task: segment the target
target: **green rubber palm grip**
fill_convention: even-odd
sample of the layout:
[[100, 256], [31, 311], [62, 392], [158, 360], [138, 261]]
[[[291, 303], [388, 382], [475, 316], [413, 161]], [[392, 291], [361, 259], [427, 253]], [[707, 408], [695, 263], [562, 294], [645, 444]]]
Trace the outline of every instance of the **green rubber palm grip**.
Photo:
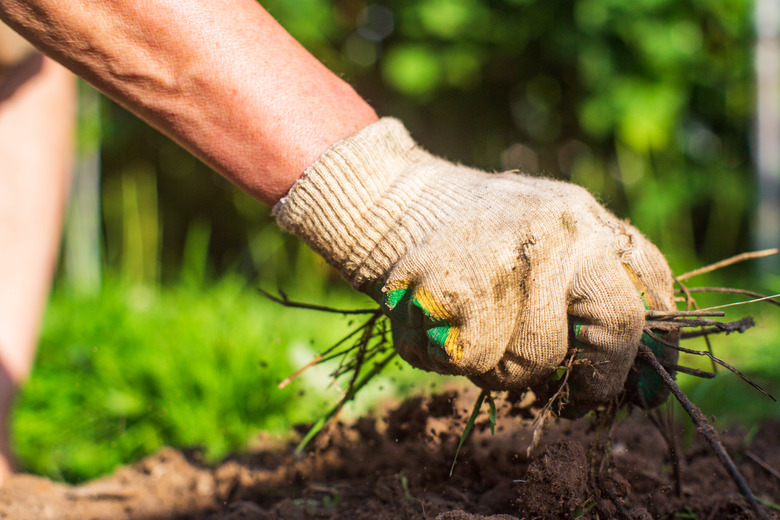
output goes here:
[[[663, 403], [668, 395], [668, 390], [659, 374], [647, 363], [637, 358], [634, 365], [629, 373], [624, 387], [626, 391], [629, 401], [645, 409], [653, 408]], [[570, 401], [561, 411], [561, 416], [572, 419], [580, 417], [589, 411], [588, 407], [578, 406], [577, 401], [578, 388], [576, 382], [570, 380]], [[578, 349], [577, 359], [590, 347], [579, 340], [580, 331], [584, 323], [581, 319], [570, 316], [572, 337], [571, 348]], [[667, 347], [644, 332], [641, 339], [642, 344], [648, 346], [659, 359], [664, 359], [667, 352]], [[557, 377], [554, 373], [553, 377]]]
[[420, 288], [414, 289], [411, 285], [403, 284], [397, 284], [385, 290], [382, 300], [383, 306], [394, 324], [394, 328], [401, 327], [407, 330], [397, 336], [406, 338], [407, 342], [412, 341], [417, 347], [426, 349], [429, 356], [458, 364], [464, 355], [458, 342], [459, 328], [454, 325], [452, 315], [426, 291]]
[[[637, 358], [633, 368], [629, 373], [626, 383], [626, 388], [630, 399], [639, 406], [645, 409], [651, 409], [663, 403], [667, 398], [669, 391], [661, 377], [650, 364], [641, 359]], [[666, 348], [663, 344], [646, 333], [643, 333], [641, 343], [650, 348], [658, 360], [664, 360]], [[670, 374], [674, 377], [675, 373], [671, 370]]]
[[[665, 384], [663, 379], [649, 363], [637, 357], [634, 365], [627, 378], [625, 387], [630, 401], [644, 409], [652, 409], [666, 401], [669, 391]], [[673, 352], [661, 342], [651, 336], [647, 332], [643, 332], [641, 343], [650, 348], [654, 356], [662, 363], [670, 357], [676, 362], [676, 355], [670, 356]], [[650, 309], [643, 292], [642, 299], [645, 309]], [[667, 369], [673, 378], [676, 374], [675, 370]]]

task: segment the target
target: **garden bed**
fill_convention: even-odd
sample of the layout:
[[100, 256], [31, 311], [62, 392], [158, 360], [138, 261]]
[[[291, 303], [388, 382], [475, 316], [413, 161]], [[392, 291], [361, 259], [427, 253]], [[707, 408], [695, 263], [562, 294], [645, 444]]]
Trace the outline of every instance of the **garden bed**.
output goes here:
[[[677, 495], [667, 449], [661, 435], [640, 410], [617, 422], [611, 434], [612, 443], [597, 443], [607, 435], [593, 420], [555, 421], [529, 458], [526, 454], [532, 435], [535, 408], [498, 402], [498, 425], [492, 437], [487, 417], [482, 416], [460, 452], [452, 477], [448, 473], [475, 394], [466, 392], [462, 399], [452, 392], [426, 398], [414, 398], [377, 418], [368, 417], [324, 431], [303, 454], [295, 454], [294, 443], [260, 435], [256, 451], [230, 457], [214, 467], [202, 464], [198, 452], [167, 449], [96, 481], [73, 487], [30, 475], [16, 475], [0, 491], [0, 518], [117, 519], [249, 519], [455, 519], [574, 518], [754, 518], [753, 513], [708, 447], [698, 437], [687, 440], [680, 433], [682, 489]], [[780, 478], [770, 470], [780, 468], [780, 423], [766, 423], [748, 437], [740, 430], [724, 432], [723, 440], [758, 499], [764, 501], [767, 516], [778, 517], [771, 505], [780, 501]]]

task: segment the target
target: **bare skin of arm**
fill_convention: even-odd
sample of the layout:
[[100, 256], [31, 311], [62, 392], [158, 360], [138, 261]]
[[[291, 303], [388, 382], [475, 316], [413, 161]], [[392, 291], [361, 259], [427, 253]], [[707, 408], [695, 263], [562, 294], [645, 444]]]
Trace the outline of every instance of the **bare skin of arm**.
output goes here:
[[[16, 386], [26, 379], [32, 365], [40, 322], [56, 260], [70, 168], [72, 126], [75, 116], [75, 80], [69, 72], [53, 61], [38, 54], [17, 64], [0, 82], [0, 203], [0, 339], [0, 483], [10, 472], [12, 467], [8, 422]], [[0, 32], [7, 30], [0, 25]]]
[[[268, 205], [279, 201], [303, 172], [328, 146], [378, 119], [372, 108], [347, 84], [328, 70], [304, 49], [253, 0], [163, 0], [151, 4], [143, 0], [0, 0], [0, 18], [46, 53], [186, 147], [192, 153], [254, 197]], [[72, 77], [54, 62], [39, 56], [31, 59], [27, 70], [18, 70], [0, 84], [0, 153], [2, 167], [0, 173], [0, 274], [5, 273], [0, 309], [0, 395], [0, 483], [12, 469], [8, 432], [8, 414], [16, 386], [27, 377], [34, 355], [38, 326], [56, 256], [67, 181], [74, 93]]]
[[271, 205], [280, 199], [311, 163], [332, 144], [378, 119], [374, 111], [348, 84], [336, 76], [306, 51], [254, 0], [161, 0], [152, 4], [142, 0], [91, 1], [87, 0], [0, 0], [0, 17], [44, 52], [152, 124], [255, 198]]

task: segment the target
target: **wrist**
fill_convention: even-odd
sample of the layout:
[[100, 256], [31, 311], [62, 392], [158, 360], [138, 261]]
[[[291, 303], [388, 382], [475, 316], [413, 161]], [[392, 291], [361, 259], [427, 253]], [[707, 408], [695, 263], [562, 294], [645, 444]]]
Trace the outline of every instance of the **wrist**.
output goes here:
[[[420, 148], [398, 120], [385, 118], [362, 129], [333, 145], [311, 166], [273, 209], [280, 227], [298, 236], [336, 268], [354, 285], [359, 286], [368, 279], [375, 279], [404, 253], [400, 250], [409, 240], [386, 240], [406, 216], [409, 207], [431, 181], [424, 166], [440, 161]], [[416, 170], [414, 175], [408, 175], [412, 168]], [[390, 244], [386, 248], [379, 244]]]

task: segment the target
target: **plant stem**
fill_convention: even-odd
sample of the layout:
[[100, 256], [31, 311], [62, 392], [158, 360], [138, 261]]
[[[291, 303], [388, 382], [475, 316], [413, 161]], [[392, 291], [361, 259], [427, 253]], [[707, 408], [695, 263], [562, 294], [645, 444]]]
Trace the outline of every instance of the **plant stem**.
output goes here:
[[662, 378], [667, 386], [689, 416], [696, 427], [697, 431], [702, 435], [732, 478], [759, 518], [765, 519], [766, 517], [757, 502], [755, 497], [720, 440], [716, 431], [712, 426], [698, 407], [692, 403], [676, 383], [670, 374], [666, 371], [647, 346], [640, 344], [638, 355], [648, 362]]
[[706, 273], [737, 263], [744, 261], [773, 255], [779, 253], [777, 248], [769, 249], [739, 254], [728, 258], [683, 274], [676, 277], [676, 280], [682, 281], [695, 276]]

